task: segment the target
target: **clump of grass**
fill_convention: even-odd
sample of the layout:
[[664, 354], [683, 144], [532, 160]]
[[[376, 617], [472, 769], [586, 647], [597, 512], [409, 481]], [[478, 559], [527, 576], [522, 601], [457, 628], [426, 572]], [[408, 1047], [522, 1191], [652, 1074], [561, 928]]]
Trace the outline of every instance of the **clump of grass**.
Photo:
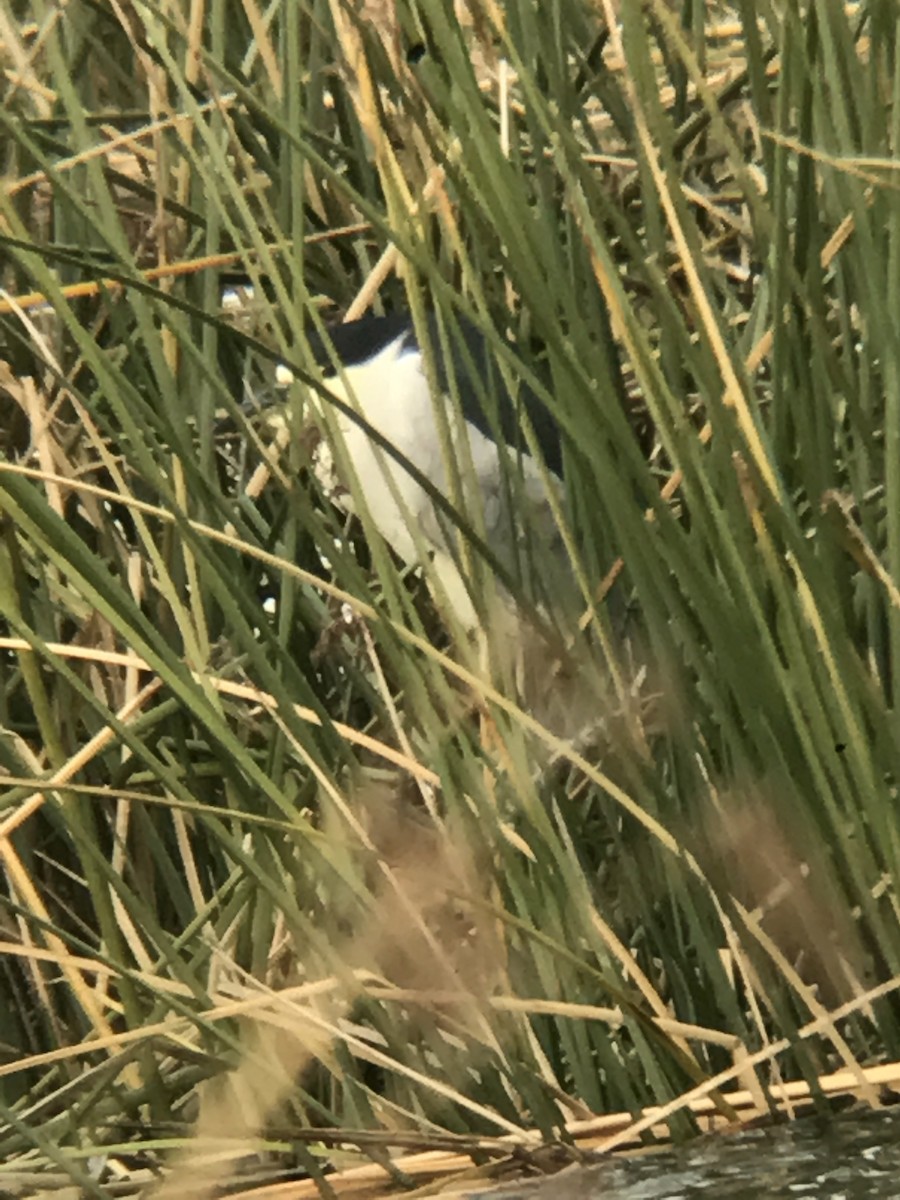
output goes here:
[[[365, 1162], [394, 1184], [468, 1162], [547, 1164], [536, 1149], [561, 1143], [608, 1150], [637, 1137], [675, 1136], [847, 1087], [873, 1104], [897, 1059], [896, 803], [900, 548], [896, 311], [896, 31], [885, 6], [843, 10], [822, 2], [776, 14], [662, 5], [454, 7], [436, 0], [389, 8], [228, 4], [181, 9], [51, 7], [3, 24], [0, 359], [5, 460], [0, 466], [3, 713], [0, 857], [3, 867], [2, 1180], [35, 1169], [108, 1196], [114, 1170], [208, 1189], [237, 1169], [301, 1168], [325, 1192]], [[572, 568], [590, 594], [581, 678], [557, 677], [575, 721], [543, 724], [479, 648], [447, 635], [417, 576], [329, 502], [296, 443], [275, 453], [246, 421], [243, 399], [272, 385], [277, 360], [304, 372], [310, 324], [398, 305], [470, 320], [485, 332], [504, 373], [539, 390], [564, 430]], [[227, 1141], [213, 1166], [197, 1132]], [[404, 1157], [429, 1145], [463, 1158]]]

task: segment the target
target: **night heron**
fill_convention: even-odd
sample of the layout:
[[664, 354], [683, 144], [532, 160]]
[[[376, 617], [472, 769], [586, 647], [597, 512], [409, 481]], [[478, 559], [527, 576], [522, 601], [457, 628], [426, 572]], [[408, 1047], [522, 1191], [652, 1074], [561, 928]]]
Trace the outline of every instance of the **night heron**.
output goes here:
[[368, 518], [395, 553], [408, 565], [422, 565], [439, 610], [469, 630], [480, 624], [477, 579], [486, 579], [480, 565], [496, 563], [514, 595], [536, 611], [555, 616], [564, 599], [570, 607], [576, 589], [556, 518], [563, 502], [561, 431], [548, 409], [524, 383], [509, 387], [488, 341], [466, 320], [440, 322], [432, 312], [422, 324], [429, 346], [424, 350], [409, 315], [369, 317], [329, 328], [326, 340], [311, 339], [312, 354], [322, 370], [327, 397], [310, 387], [308, 401], [333, 453], [336, 473], [341, 485], [335, 496], [343, 507]]

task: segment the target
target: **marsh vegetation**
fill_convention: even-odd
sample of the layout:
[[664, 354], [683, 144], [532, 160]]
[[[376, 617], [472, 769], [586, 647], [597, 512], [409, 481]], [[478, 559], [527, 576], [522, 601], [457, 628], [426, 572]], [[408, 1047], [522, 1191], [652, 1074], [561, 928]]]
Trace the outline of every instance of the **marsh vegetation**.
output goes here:
[[[548, 1170], [592, 1152], [826, 1102], [838, 1090], [876, 1106], [898, 1081], [900, 680], [900, 55], [893, 3], [491, 3], [208, 0], [155, 5], [6, 3], [0, 28], [0, 431], [0, 721], [0, 1190], [70, 1184], [89, 1196], [125, 1195], [161, 1178], [170, 1197], [283, 1182], [281, 1197]], [[420, 576], [334, 500], [303, 437], [275, 446], [244, 405], [294, 372], [283, 402], [301, 423], [310, 329], [365, 312], [406, 310], [473, 322], [486, 336], [511, 387], [527, 382], [560, 422], [565, 449], [568, 544], [586, 615], [563, 660], [536, 659], [555, 718], [546, 720], [492, 641], [448, 629]], [[539, 625], [523, 649], [546, 657]]]

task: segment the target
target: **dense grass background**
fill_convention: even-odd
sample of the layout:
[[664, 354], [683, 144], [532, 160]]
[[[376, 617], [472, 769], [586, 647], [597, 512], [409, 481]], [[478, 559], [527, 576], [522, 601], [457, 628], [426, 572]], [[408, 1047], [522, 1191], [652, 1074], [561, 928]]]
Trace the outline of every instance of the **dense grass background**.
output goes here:
[[[684, 1136], [698, 1126], [687, 1093], [703, 1082], [724, 1117], [729, 1072], [765, 1108], [777, 1083], [847, 1068], [868, 1100], [860, 1065], [898, 1060], [897, 780], [900, 776], [900, 250], [898, 25], [893, 3], [713, 4], [446, 3], [71, 3], [2, 8], [0, 392], [5, 459], [0, 469], [2, 987], [0, 1156], [8, 1182], [25, 1171], [68, 1177], [94, 1196], [112, 1195], [103, 1164], [122, 1161], [138, 1182], [181, 1145], [196, 1169], [202, 1134], [225, 1139], [226, 1158], [202, 1177], [207, 1186], [251, 1150], [279, 1151], [261, 1162], [320, 1175], [405, 1145], [508, 1155], [511, 1145], [572, 1140], [573, 1120], [671, 1102], [670, 1130]], [[445, 633], [425, 591], [364, 528], [334, 509], [297, 441], [279, 458], [241, 404], [275, 387], [275, 362], [310, 368], [306, 332], [326, 320], [403, 307], [472, 319], [492, 342], [506, 378], [536, 387], [565, 430], [572, 556], [594, 606], [577, 673], [553, 684], [571, 741], [517, 705], [489, 651]], [[304, 389], [284, 393], [297, 414]]]

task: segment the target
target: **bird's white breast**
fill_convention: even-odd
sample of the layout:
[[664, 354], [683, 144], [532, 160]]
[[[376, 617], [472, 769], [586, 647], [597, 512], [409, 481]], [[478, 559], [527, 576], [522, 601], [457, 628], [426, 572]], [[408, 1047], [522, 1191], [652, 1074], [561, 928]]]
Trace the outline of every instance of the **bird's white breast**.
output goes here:
[[[510, 541], [516, 537], [507, 500], [508, 490], [496, 442], [456, 415], [453, 404], [441, 397], [447, 422], [445, 426], [429, 388], [420, 351], [407, 345], [403, 334], [364, 363], [347, 366], [340, 377], [326, 381], [328, 390], [360, 415], [451, 502], [456, 501], [474, 527], [482, 528], [493, 551], [510, 567]], [[409, 564], [420, 560], [422, 543], [438, 547], [433, 564], [454, 609], [466, 625], [474, 624], [474, 612], [465, 586], [447, 550], [446, 521], [441, 521], [429, 496], [398, 460], [375, 444], [366, 429], [334, 405], [323, 417], [332, 434], [338, 471], [354, 495], [360, 496], [375, 526], [395, 552]], [[516, 471], [516, 517], [531, 523], [539, 509], [543, 525], [550, 518], [543, 478], [530, 456], [510, 457], [504, 449], [506, 471]], [[321, 397], [314, 401], [323, 411], [329, 407]], [[448, 448], [456, 468], [448, 470]], [[469, 461], [464, 451], [467, 440]]]

